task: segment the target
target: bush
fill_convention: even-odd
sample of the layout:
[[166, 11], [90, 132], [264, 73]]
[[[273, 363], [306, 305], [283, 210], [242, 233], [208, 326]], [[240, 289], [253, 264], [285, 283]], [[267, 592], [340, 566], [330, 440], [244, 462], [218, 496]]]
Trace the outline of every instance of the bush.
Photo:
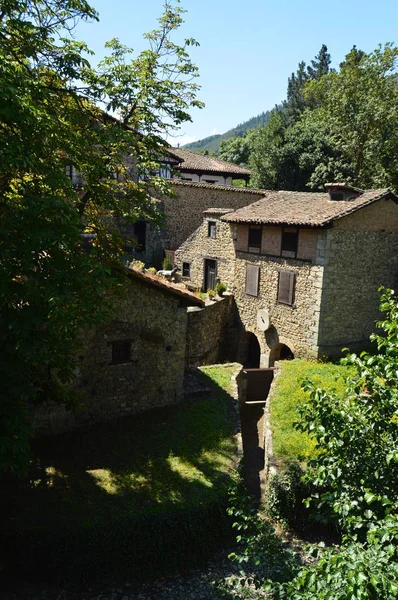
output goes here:
[[163, 260], [163, 264], [162, 266], [163, 270], [172, 270], [173, 268], [171, 257], [168, 255], [167, 254]]
[[304, 501], [311, 493], [311, 488], [301, 480], [304, 472], [299, 462], [291, 461], [283, 471], [274, 475], [270, 480], [267, 492], [266, 503], [269, 514], [272, 518], [276, 519], [290, 528], [300, 530], [306, 527], [310, 516], [309, 509], [304, 506]]
[[221, 297], [223, 294], [227, 289], [227, 285], [221, 282], [220, 282], [218, 283], [217, 284], [215, 290], [217, 294]]

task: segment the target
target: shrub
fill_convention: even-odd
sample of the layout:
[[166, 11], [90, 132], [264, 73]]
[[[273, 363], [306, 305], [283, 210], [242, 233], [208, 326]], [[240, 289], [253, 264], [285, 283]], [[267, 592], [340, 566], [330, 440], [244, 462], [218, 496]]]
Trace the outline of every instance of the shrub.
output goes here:
[[162, 266], [163, 270], [172, 270], [173, 268], [171, 257], [168, 255], [167, 254], [163, 260], [163, 264]]
[[268, 511], [271, 517], [280, 521], [285, 525], [291, 528], [298, 529], [302, 529], [308, 524], [309, 514], [309, 510], [304, 506], [303, 501], [311, 494], [311, 488], [301, 480], [304, 472], [299, 463], [295, 461], [291, 461], [283, 471], [272, 476], [268, 487], [266, 501]]
[[218, 283], [217, 284], [215, 290], [217, 294], [221, 297], [223, 294], [227, 289], [227, 285], [221, 282], [220, 282]]

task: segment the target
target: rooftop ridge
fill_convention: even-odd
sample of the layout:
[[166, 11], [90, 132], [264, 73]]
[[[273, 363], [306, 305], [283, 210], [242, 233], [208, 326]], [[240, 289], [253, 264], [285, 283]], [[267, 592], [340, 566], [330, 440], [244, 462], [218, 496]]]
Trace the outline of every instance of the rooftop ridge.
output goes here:
[[186, 186], [197, 187], [201, 187], [207, 189], [216, 189], [224, 191], [232, 191], [248, 193], [255, 194], [262, 194], [264, 195], [271, 190], [245, 187], [233, 186], [218, 184], [210, 184], [202, 182], [196, 182], [184, 181], [176, 179], [168, 179], [174, 185]]

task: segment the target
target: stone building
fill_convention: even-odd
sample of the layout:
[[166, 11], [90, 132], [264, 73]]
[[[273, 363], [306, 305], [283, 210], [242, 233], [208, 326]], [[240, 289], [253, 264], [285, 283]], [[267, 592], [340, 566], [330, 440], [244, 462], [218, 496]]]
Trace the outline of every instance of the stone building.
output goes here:
[[265, 192], [262, 190], [214, 184], [187, 182], [172, 180], [173, 197], [164, 196], [153, 201], [163, 220], [161, 225], [140, 221], [136, 223], [118, 223], [118, 228], [126, 238], [130, 239], [134, 243], [126, 246], [126, 255], [135, 257], [144, 262], [147, 266], [155, 266], [159, 269], [164, 253], [169, 254], [173, 257], [175, 250], [192, 234], [202, 221], [203, 211], [213, 206], [237, 209], [246, 206], [255, 200], [263, 197]]
[[329, 184], [327, 193], [307, 193], [276, 191], [264, 192], [262, 199], [238, 210], [205, 209], [202, 223], [175, 253], [175, 262], [180, 268], [184, 279], [190, 286], [205, 289], [214, 286], [217, 280], [225, 282], [234, 295], [242, 332], [237, 358], [247, 366], [272, 366], [277, 359], [295, 356], [306, 357], [337, 356], [345, 345], [356, 350], [365, 347], [379, 317], [379, 286], [395, 287], [398, 277], [398, 198], [388, 189], [365, 191], [341, 184]]
[[36, 408], [32, 414], [33, 423], [37, 431], [58, 431], [79, 425], [137, 413], [146, 410], [182, 401], [188, 316], [187, 306], [201, 308], [205, 305], [202, 300], [188, 291], [150, 274], [130, 268], [128, 291], [124, 298], [115, 302], [114, 313], [107, 323], [92, 332], [85, 341], [85, 350], [82, 355], [76, 385], [85, 394], [81, 410], [74, 415], [61, 406], [48, 405]]
[[246, 186], [250, 178], [250, 171], [245, 168], [209, 155], [199, 154], [183, 148], [170, 148], [169, 157], [172, 169], [178, 171], [174, 177], [187, 181], [212, 184], [227, 185], [231, 186], [233, 180], [245, 181]]

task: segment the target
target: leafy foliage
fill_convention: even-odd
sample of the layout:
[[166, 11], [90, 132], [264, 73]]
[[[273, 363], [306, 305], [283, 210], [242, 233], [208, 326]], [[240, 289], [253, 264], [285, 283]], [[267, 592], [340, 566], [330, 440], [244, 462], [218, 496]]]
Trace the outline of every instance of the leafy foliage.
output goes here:
[[[182, 21], [182, 8], [167, 1], [158, 28], [146, 35], [150, 48], [131, 60], [132, 51], [114, 39], [108, 44], [109, 54], [95, 70], [83, 56], [89, 52], [84, 43], [75, 41], [72, 35], [75, 24], [80, 20], [98, 19], [97, 12], [84, 0], [12, 0], [2, 4], [0, 15], [0, 191], [1, 195], [0, 342], [4, 351], [0, 367], [1, 403], [0, 470], [20, 471], [26, 467], [29, 428], [26, 423], [27, 407], [44, 400], [56, 400], [71, 408], [79, 399], [69, 388], [82, 349], [77, 335], [106, 317], [108, 306], [106, 292], [117, 293], [124, 282], [124, 270], [119, 259], [123, 244], [115, 225], [117, 218], [159, 220], [151, 198], [154, 188], [166, 194], [170, 190], [163, 179], [138, 177], [156, 171], [165, 149], [164, 134], [189, 119], [189, 107], [200, 105], [196, 98], [197, 86], [192, 80], [198, 73], [188, 56], [187, 48], [196, 42], [190, 38], [180, 47], [171, 40]], [[81, 174], [76, 188], [67, 173], [71, 165]], [[90, 253], [82, 248], [82, 233], [90, 235]], [[119, 119], [105, 115], [104, 108], [118, 115]]]
[[253, 136], [250, 163], [253, 172], [252, 184], [259, 187], [305, 191], [312, 189], [322, 189], [325, 183], [331, 181], [346, 181], [364, 189], [384, 187], [398, 188], [397, 139], [398, 89], [396, 83], [396, 72], [398, 48], [389, 43], [368, 55], [354, 46], [337, 72], [329, 68], [330, 58], [325, 45], [307, 70], [303, 62], [299, 64], [298, 72], [289, 77], [287, 99], [281, 110], [275, 108], [268, 123]]
[[381, 297], [381, 310], [386, 313], [386, 319], [378, 323], [384, 335], [372, 334], [371, 338], [377, 345], [377, 353], [350, 354], [343, 360], [345, 364], [355, 366], [356, 376], [347, 379], [347, 386], [344, 398], [316, 387], [309, 381], [304, 385], [310, 392], [310, 402], [301, 408], [301, 418], [298, 427], [316, 440], [319, 453], [312, 462], [307, 476], [315, 485], [326, 487], [328, 491], [320, 497], [320, 502], [330, 507], [336, 515], [343, 530], [353, 533], [364, 529], [388, 515], [397, 502], [398, 478], [398, 391], [396, 385], [396, 377], [398, 361], [398, 303], [391, 290], [384, 290]]
[[[346, 392], [343, 398], [335, 392], [319, 388], [308, 380], [304, 385], [310, 393], [310, 400], [302, 406], [298, 428], [316, 439], [318, 452], [305, 476], [305, 481], [326, 491], [314, 495], [315, 507], [321, 513], [326, 510], [335, 515], [344, 536], [342, 546], [323, 551], [318, 548], [311, 550], [317, 562], [294, 573], [288, 581], [278, 582], [272, 577], [261, 583], [261, 593], [275, 599], [289, 598], [296, 600], [349, 600], [353, 598], [393, 600], [398, 595], [398, 503], [397, 499], [398, 481], [398, 392], [396, 386], [398, 358], [398, 300], [388, 288], [381, 293], [381, 308], [386, 318], [377, 324], [381, 332], [370, 336], [377, 348], [376, 353], [348, 354], [343, 363], [355, 369], [355, 373], [346, 378]], [[236, 596], [244, 599], [247, 577], [243, 574]], [[246, 547], [249, 557], [259, 555], [258, 550], [249, 538]], [[252, 518], [258, 524], [258, 514]]]
[[281, 583], [289, 580], [298, 572], [298, 565], [293, 553], [276, 534], [271, 523], [259, 516], [257, 503], [247, 495], [238, 472], [229, 490], [229, 504], [227, 512], [233, 519], [233, 527], [237, 532], [236, 540], [238, 544], [238, 550], [230, 554], [229, 558], [239, 566], [238, 573], [220, 584], [220, 590], [225, 597], [249, 598], [253, 599], [258, 598], [257, 590], [262, 588], [269, 579]]

